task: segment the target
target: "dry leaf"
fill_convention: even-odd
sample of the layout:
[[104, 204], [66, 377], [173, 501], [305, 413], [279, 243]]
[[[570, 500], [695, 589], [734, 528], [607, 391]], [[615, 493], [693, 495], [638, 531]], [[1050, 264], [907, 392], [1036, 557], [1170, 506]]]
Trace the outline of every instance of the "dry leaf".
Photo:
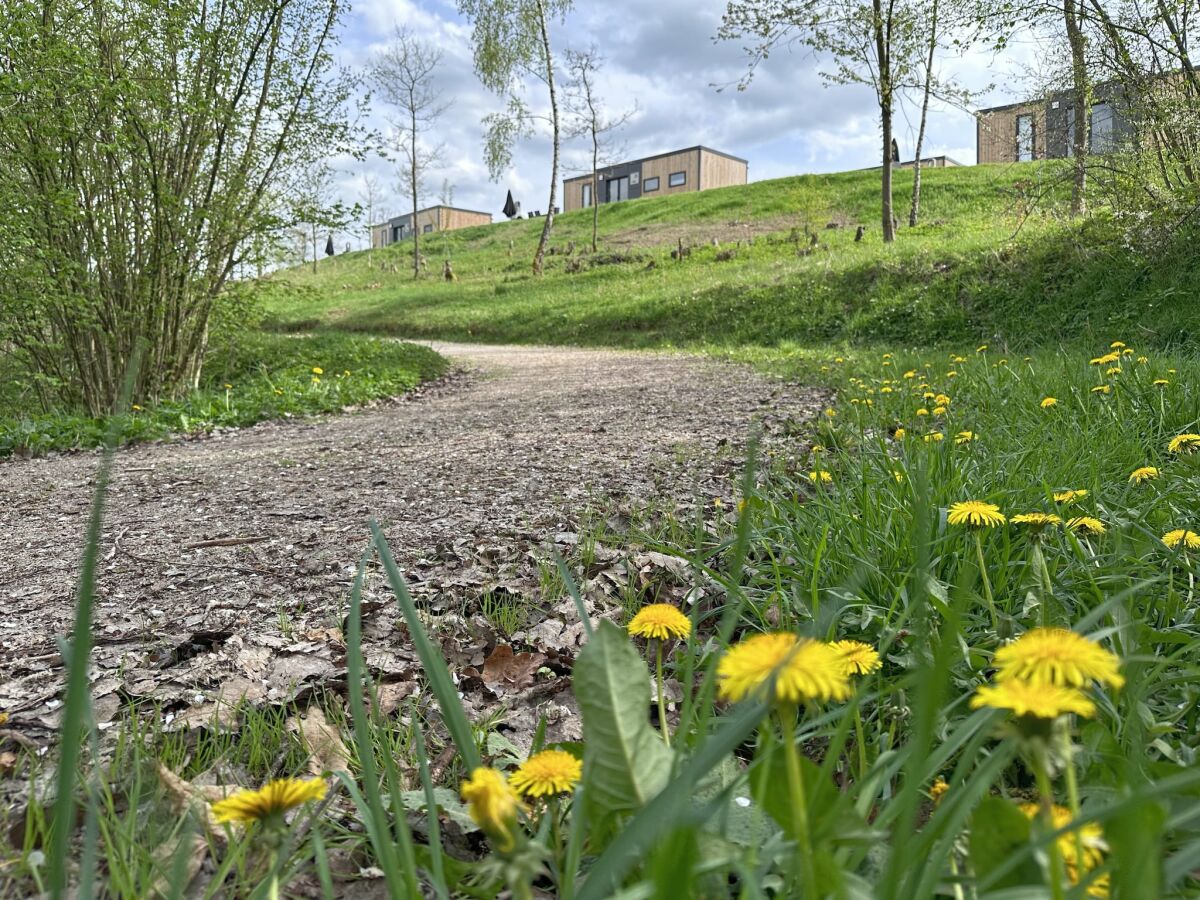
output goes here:
[[181, 815], [189, 809], [196, 809], [200, 815], [208, 834], [220, 843], [224, 844], [226, 835], [224, 826], [215, 819], [210, 803], [223, 799], [231, 792], [228, 788], [213, 786], [195, 785], [185, 780], [159, 761], [157, 767], [158, 775], [171, 800], [177, 814]]
[[498, 645], [484, 662], [482, 678], [490, 688], [499, 685], [512, 689], [518, 689], [526, 687], [533, 683], [537, 670], [547, 658], [543, 654], [526, 652], [514, 654], [510, 645]]
[[[195, 832], [186, 832], [158, 847], [153, 854], [159, 874], [155, 879], [152, 890], [155, 895], [165, 898], [179, 893], [178, 888], [185, 888], [190, 885], [200, 870], [208, 853], [209, 843], [202, 834]], [[185, 839], [190, 839], [190, 846], [187, 850], [187, 857], [183, 867], [181, 884], [175, 884], [175, 872], [176, 858], [182, 843]]]
[[308, 769], [313, 776], [323, 777], [327, 775], [335, 776], [340, 772], [349, 773], [349, 751], [344, 742], [338, 729], [327, 721], [323, 712], [318, 706], [312, 706], [303, 717], [292, 717], [287, 724], [288, 729], [299, 734], [304, 745], [309, 752]]

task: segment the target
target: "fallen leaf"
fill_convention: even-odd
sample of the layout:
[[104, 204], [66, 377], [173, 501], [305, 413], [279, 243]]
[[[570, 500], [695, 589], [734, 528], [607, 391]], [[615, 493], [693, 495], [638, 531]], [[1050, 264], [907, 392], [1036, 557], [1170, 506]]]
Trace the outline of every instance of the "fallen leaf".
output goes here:
[[212, 811], [211, 803], [223, 799], [231, 792], [228, 788], [213, 786], [195, 785], [183, 779], [160, 761], [157, 765], [158, 775], [171, 800], [177, 815], [181, 815], [191, 809], [195, 809], [200, 816], [208, 835], [223, 845], [226, 840], [226, 832], [224, 826], [218, 822]]
[[537, 671], [546, 658], [543, 654], [527, 652], [514, 653], [510, 645], [501, 644], [496, 646], [490, 656], [485, 660], [482, 673], [483, 681], [490, 686], [501, 685], [513, 689], [518, 689], [532, 685]]
[[309, 754], [308, 767], [310, 773], [315, 776], [324, 777], [329, 776], [331, 782], [336, 780], [336, 773], [343, 772], [349, 774], [349, 751], [342, 738], [338, 729], [327, 721], [323, 712], [318, 706], [312, 706], [303, 716], [289, 718], [287, 725], [289, 730], [298, 733]]

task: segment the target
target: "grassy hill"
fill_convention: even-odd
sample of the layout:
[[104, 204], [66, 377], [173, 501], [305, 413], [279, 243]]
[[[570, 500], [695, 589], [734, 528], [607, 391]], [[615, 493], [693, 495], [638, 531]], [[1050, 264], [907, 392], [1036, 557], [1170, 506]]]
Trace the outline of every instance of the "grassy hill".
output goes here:
[[[553, 238], [556, 251], [575, 243], [575, 254], [550, 256], [545, 277], [533, 278], [528, 267], [542, 222], [524, 219], [426, 237], [429, 275], [415, 282], [405, 269], [412, 243], [325, 260], [315, 274], [305, 267], [276, 275], [268, 322], [278, 330], [332, 329], [448, 339], [657, 347], [693, 347], [742, 353], [817, 343], [943, 345], [984, 338], [1017, 347], [1127, 335], [1144, 345], [1171, 346], [1200, 334], [1200, 307], [1192, 301], [1200, 287], [1200, 263], [1186, 247], [1164, 248], [1161, 258], [1148, 263], [1123, 249], [1114, 224], [1103, 214], [1080, 223], [1065, 218], [1057, 167], [1039, 163], [929, 170], [924, 173], [922, 225], [902, 229], [895, 245], [882, 244], [878, 222], [878, 172], [868, 171], [786, 178], [700, 193], [639, 200], [602, 208], [600, 253], [582, 253], [590, 236], [589, 210], [559, 216]], [[897, 209], [906, 212], [912, 173], [899, 172], [896, 185]], [[451, 260], [459, 281], [447, 284], [439, 277], [443, 258]], [[694, 249], [681, 263], [670, 258], [680, 241]], [[856, 224], [868, 227], [862, 243], [854, 242]]]

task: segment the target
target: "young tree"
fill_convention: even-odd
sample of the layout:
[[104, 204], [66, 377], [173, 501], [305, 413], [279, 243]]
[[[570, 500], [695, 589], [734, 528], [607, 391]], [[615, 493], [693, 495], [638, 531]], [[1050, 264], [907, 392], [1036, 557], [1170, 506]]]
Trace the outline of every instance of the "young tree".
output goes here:
[[637, 106], [613, 117], [605, 114], [597, 92], [596, 79], [602, 60], [593, 46], [587, 52], [567, 51], [567, 67], [572, 77], [571, 90], [568, 95], [568, 107], [572, 115], [571, 135], [583, 135], [589, 138], [591, 149], [591, 170], [592, 226], [591, 249], [594, 254], [597, 250], [598, 238], [599, 199], [597, 174], [602, 153], [607, 157], [611, 156], [611, 138], [614, 132], [628, 122], [637, 111]]
[[333, 174], [331, 168], [322, 160], [313, 164], [302, 174], [297, 186], [293, 203], [298, 222], [304, 223], [307, 227], [312, 249], [312, 271], [316, 274], [319, 260], [318, 239], [318, 230], [341, 227], [345, 220], [345, 210], [342, 204], [333, 201]]
[[[573, 0], [459, 0], [458, 11], [472, 23], [475, 69], [484, 86], [507, 98], [507, 110], [486, 118], [485, 155], [491, 176], [495, 181], [511, 163], [513, 143], [518, 139], [532, 134], [536, 122], [547, 122], [551, 128], [552, 152], [548, 206], [533, 262], [534, 274], [542, 274], [545, 255], [553, 225], [559, 167], [561, 136], [560, 112], [555, 77], [555, 62], [549, 31], [550, 21], [561, 20], [573, 5]], [[549, 115], [534, 114], [521, 95], [522, 82], [530, 78], [540, 81], [547, 88]]]
[[738, 84], [739, 89], [747, 88], [756, 68], [777, 48], [799, 45], [831, 60], [833, 66], [822, 73], [827, 82], [835, 84], [866, 84], [873, 88], [880, 113], [882, 174], [881, 179], [881, 213], [883, 240], [891, 243], [896, 235], [892, 188], [893, 165], [891, 152], [895, 108], [901, 86], [909, 80], [919, 54], [916, 17], [913, 6], [903, 0], [729, 0], [717, 38], [725, 40], [750, 40], [746, 51], [750, 59], [748, 72]]
[[270, 243], [259, 239], [295, 221], [285, 201], [296, 174], [314, 160], [358, 146], [345, 106], [354, 85], [333, 67], [333, 46], [343, 10], [342, 0], [229, 0], [217, 7], [209, 0], [91, 0], [87, 4], [8, 0], [0, 40], [4, 94], [15, 101], [0, 114], [0, 215], [16, 249], [0, 256], [0, 343], [17, 347], [31, 366], [61, 386], [62, 399], [100, 415], [113, 407], [132, 359], [141, 359], [133, 380], [136, 403], [182, 393], [199, 382], [213, 315], [233, 274]]
[[362, 182], [363, 182], [359, 197], [361, 207], [365, 210], [366, 216], [367, 257], [369, 265], [373, 257], [373, 231], [375, 224], [375, 212], [383, 200], [383, 191], [379, 178], [373, 174], [364, 171]]
[[420, 229], [417, 216], [424, 173], [436, 164], [441, 154], [441, 146], [430, 146], [422, 139], [449, 107], [435, 79], [442, 55], [439, 49], [417, 38], [408, 30], [398, 27], [391, 43], [372, 60], [369, 69], [369, 80], [389, 104], [399, 111], [392, 123], [397, 132], [397, 145], [404, 163], [411, 205], [413, 240], [413, 277], [420, 278]]

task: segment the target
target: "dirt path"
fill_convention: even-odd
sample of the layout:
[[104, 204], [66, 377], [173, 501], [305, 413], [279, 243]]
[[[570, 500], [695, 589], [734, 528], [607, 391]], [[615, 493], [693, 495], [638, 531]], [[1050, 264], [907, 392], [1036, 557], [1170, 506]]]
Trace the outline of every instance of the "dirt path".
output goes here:
[[[806, 418], [819, 406], [820, 395], [763, 380], [746, 369], [696, 358], [571, 349], [435, 345], [471, 373], [411, 400], [324, 420], [263, 425], [206, 439], [134, 447], [119, 453], [104, 533], [96, 626], [94, 690], [100, 722], [112, 717], [125, 699], [155, 696], [180, 714], [206, 715], [221, 692], [277, 703], [342, 672], [340, 631], [349, 579], [366, 542], [368, 517], [381, 521], [406, 576], [434, 613], [465, 611], [456, 639], [459, 665], [479, 664], [501, 638], [483, 633], [475, 612], [484, 594], [508, 603], [541, 603], [538, 560], [556, 537], [564, 550], [591, 511], [628, 512], [649, 503], [685, 512], [697, 498], [734, 500], [741, 448], [752, 419]], [[9, 710], [14, 725], [33, 737], [56, 726], [61, 672], [55, 640], [70, 629], [72, 595], [98, 456], [80, 454], [0, 464], [0, 710]], [[413, 662], [376, 577], [369, 648], [371, 668], [386, 682], [409, 685]]]

